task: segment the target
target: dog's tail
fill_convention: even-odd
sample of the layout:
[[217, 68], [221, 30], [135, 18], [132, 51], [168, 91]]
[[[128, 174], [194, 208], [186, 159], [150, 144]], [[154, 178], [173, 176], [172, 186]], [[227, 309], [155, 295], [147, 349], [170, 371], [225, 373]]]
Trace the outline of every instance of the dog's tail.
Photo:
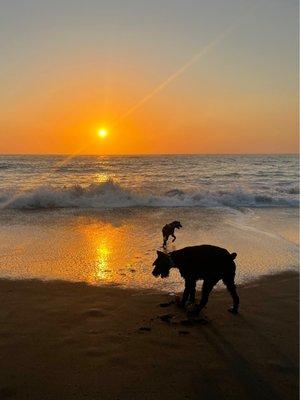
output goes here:
[[234, 252], [230, 254], [231, 259], [233, 260], [237, 257], [237, 253]]

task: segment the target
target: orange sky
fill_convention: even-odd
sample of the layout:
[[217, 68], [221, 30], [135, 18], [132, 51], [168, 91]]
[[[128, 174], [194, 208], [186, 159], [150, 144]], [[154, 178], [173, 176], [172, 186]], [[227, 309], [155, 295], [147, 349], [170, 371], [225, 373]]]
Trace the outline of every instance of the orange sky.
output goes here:
[[[23, 27], [28, 37], [9, 25], [3, 28], [2, 37], [5, 59], [2, 72], [4, 78], [0, 99], [0, 153], [72, 153], [82, 149], [83, 154], [225, 153], [289, 153], [297, 151], [298, 139], [297, 67], [294, 10], [291, 5], [266, 4], [257, 15], [247, 15], [239, 1], [230, 0], [223, 19], [219, 16], [222, 3], [215, 0], [211, 8], [200, 7], [199, 2], [187, 2], [195, 7], [189, 11], [178, 7], [164, 16], [179, 23], [166, 27], [163, 23], [154, 30], [148, 18], [161, 15], [158, 5], [138, 10], [143, 20], [132, 27], [130, 17], [124, 10], [117, 10], [122, 18], [107, 22], [102, 10], [98, 10], [103, 19], [103, 24], [89, 26], [84, 20], [79, 27], [63, 16], [57, 23], [56, 29], [50, 29], [58, 11], [53, 10], [45, 27], [35, 26], [35, 14], [28, 14], [28, 26]], [[245, 24], [234, 31], [162, 90], [114, 126], [119, 117], [166, 79], [235, 21], [245, 18]], [[97, 130], [103, 126], [108, 128], [110, 134], [104, 139], [97, 138]], [[192, 21], [189, 12], [198, 12], [200, 28]], [[19, 18], [21, 9], [4, 10]], [[70, 11], [75, 16], [83, 11], [79, 8]], [[212, 24], [207, 23], [210, 17]]]

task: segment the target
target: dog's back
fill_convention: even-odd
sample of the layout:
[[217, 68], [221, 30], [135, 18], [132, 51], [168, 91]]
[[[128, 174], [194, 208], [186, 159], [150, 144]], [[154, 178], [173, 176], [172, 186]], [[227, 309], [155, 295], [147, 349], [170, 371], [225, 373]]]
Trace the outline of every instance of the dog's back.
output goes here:
[[175, 263], [178, 263], [179, 271], [184, 278], [205, 279], [214, 277], [220, 279], [221, 279], [227, 276], [234, 276], [235, 272], [235, 265], [234, 260], [236, 256], [236, 253], [230, 254], [226, 249], [211, 245], [202, 245], [198, 246], [193, 246], [184, 248], [170, 253]]

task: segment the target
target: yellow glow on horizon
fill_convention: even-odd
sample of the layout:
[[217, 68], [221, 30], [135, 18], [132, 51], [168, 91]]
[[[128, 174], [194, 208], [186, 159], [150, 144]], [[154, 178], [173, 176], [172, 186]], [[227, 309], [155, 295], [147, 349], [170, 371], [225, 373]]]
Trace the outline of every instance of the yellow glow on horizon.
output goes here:
[[99, 137], [103, 138], [107, 136], [107, 130], [103, 128], [101, 128], [100, 130], [99, 128], [98, 135]]

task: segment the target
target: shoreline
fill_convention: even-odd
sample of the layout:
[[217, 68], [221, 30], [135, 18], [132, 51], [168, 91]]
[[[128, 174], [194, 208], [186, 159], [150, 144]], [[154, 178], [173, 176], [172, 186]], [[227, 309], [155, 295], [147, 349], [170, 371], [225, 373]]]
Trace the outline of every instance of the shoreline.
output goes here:
[[[0, 279], [0, 399], [7, 399], [116, 399], [207, 399], [229, 398], [233, 399], [298, 399], [298, 312], [299, 274], [288, 270], [284, 273], [268, 275], [238, 287], [241, 303], [241, 313], [234, 317], [226, 311], [232, 300], [226, 290], [213, 290], [204, 313], [207, 321], [193, 326], [186, 325], [186, 314], [174, 305], [162, 309], [159, 305], [172, 299], [167, 293], [151, 290], [128, 289], [110, 286], [93, 286], [87, 284], [58, 281], [20, 280]], [[164, 321], [159, 317], [170, 315]]]

